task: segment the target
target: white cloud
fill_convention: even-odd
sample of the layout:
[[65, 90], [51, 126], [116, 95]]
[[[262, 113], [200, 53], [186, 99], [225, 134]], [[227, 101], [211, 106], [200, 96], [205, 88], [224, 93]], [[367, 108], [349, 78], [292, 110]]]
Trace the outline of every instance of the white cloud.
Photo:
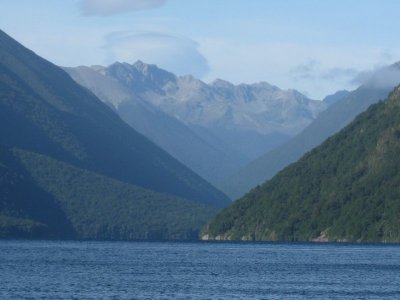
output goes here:
[[305, 63], [294, 66], [291, 71], [292, 75], [295, 80], [300, 79], [313, 79], [317, 77], [318, 69], [318, 63], [316, 60], [310, 59]]
[[369, 70], [361, 72], [351, 80], [351, 83], [358, 85], [365, 84], [379, 88], [391, 88], [398, 85], [400, 82], [400, 72], [399, 65], [390, 65], [392, 66], [377, 67], [373, 70]]
[[80, 3], [83, 12], [87, 15], [98, 15], [107, 16], [134, 11], [152, 9], [163, 5], [167, 0], [81, 0]]
[[346, 67], [333, 67], [329, 68], [325, 67], [319, 62], [313, 59], [311, 59], [305, 63], [295, 66], [291, 71], [291, 75], [294, 80], [317, 80], [338, 81], [346, 81], [352, 78], [357, 75], [359, 71], [355, 69]]
[[106, 50], [108, 54], [107, 61], [118, 61], [132, 63], [137, 60], [141, 60], [148, 63], [156, 64], [160, 67], [179, 75], [190, 74], [199, 78], [203, 77], [209, 70], [208, 64], [206, 59], [198, 50], [198, 44], [193, 40], [186, 38], [158, 32], [136, 32], [126, 31], [124, 32], [116, 32], [108, 35], [106, 39]]

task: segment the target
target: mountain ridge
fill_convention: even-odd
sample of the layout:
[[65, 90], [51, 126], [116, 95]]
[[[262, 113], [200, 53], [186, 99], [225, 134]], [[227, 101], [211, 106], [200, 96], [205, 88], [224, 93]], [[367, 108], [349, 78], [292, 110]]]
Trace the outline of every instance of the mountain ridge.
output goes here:
[[[295, 90], [284, 91], [266, 82], [236, 85], [220, 79], [208, 84], [190, 75], [177, 76], [154, 65], [149, 65], [139, 61], [131, 65], [127, 63], [115, 63], [107, 67], [82, 67], [65, 69], [77, 82], [90, 89], [105, 102], [112, 103], [113, 107], [124, 120], [170, 153], [176, 158], [214, 184], [237, 171], [249, 161], [265, 151], [273, 148], [285, 141], [292, 135], [311, 122], [327, 105], [323, 102], [309, 99]], [[83, 78], [83, 68], [102, 74], [103, 80], [108, 79], [119, 84], [128, 96], [122, 99], [118, 93], [105, 95], [100, 91], [105, 86], [99, 86], [97, 76]], [[144, 117], [143, 106], [155, 113], [162, 115], [165, 122], [160, 126], [155, 119], [150, 125], [139, 118]], [[168, 128], [179, 128], [187, 132], [183, 141]], [[190, 146], [190, 142], [184, 143], [185, 139], [196, 141], [200, 152]], [[160, 136], [168, 136], [170, 140], [165, 140]], [[147, 118], [152, 119], [151, 113], [147, 113]], [[156, 129], [151, 128], [152, 124]]]

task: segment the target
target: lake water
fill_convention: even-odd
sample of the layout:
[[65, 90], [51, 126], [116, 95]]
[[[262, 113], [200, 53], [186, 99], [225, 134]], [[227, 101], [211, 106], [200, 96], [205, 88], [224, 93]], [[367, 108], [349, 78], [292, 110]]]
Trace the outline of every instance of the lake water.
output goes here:
[[400, 299], [400, 246], [378, 245], [289, 244], [182, 243], [142, 242], [77, 242], [45, 241], [0, 241], [0, 299]]

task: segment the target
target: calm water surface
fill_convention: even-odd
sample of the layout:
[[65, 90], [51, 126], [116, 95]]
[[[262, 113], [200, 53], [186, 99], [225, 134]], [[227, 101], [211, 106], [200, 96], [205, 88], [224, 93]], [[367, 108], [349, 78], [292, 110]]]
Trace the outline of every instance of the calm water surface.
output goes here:
[[400, 299], [400, 246], [380, 245], [287, 244], [171, 243], [145, 242], [68, 242], [46, 241], [0, 241], [0, 299]]

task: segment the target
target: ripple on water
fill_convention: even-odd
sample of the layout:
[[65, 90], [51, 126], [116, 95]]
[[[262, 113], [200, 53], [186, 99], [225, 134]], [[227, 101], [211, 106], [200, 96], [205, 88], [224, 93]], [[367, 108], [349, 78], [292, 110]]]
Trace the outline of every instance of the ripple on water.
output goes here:
[[183, 243], [133, 242], [72, 242], [50, 241], [0, 241], [0, 299], [7, 299], [265, 299], [400, 299], [400, 246], [384, 245], [283, 244]]

